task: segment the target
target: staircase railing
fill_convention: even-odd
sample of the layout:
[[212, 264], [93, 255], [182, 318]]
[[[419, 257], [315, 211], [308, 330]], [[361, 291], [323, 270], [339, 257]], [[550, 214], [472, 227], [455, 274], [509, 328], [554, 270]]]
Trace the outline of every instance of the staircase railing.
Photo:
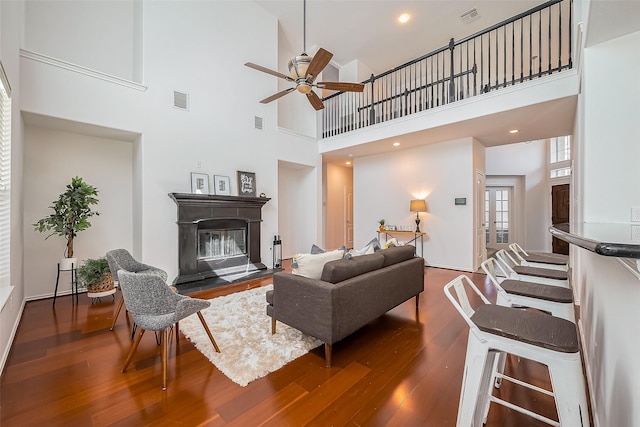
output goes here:
[[363, 93], [339, 92], [324, 98], [322, 137], [326, 138], [444, 105], [572, 68], [571, 29], [573, 0], [552, 0], [458, 41], [451, 39], [449, 44], [391, 70], [365, 80]]

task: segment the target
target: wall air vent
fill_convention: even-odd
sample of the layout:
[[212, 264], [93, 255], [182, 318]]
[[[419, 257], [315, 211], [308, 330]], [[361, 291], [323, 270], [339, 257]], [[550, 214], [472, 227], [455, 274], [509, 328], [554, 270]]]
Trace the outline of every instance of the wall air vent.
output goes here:
[[474, 8], [462, 14], [461, 17], [462, 21], [466, 24], [468, 24], [477, 20], [481, 17], [480, 16], [476, 8]]
[[179, 108], [184, 110], [188, 110], [188, 95], [189, 94], [176, 91], [174, 91], [173, 94], [173, 101], [174, 107]]
[[256, 116], [254, 116], [254, 125], [255, 129], [263, 130], [263, 118]]

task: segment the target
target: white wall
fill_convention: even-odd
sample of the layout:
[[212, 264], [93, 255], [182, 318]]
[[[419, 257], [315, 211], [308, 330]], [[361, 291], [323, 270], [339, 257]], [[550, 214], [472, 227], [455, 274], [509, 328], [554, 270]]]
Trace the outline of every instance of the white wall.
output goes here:
[[[41, 115], [93, 124], [141, 135], [133, 144], [132, 246], [136, 257], [147, 263], [167, 270], [171, 279], [177, 275], [177, 245], [176, 206], [167, 194], [171, 192], [190, 192], [190, 171], [230, 176], [232, 194], [236, 194], [236, 170], [255, 171], [258, 191], [272, 198], [263, 209], [261, 253], [262, 261], [271, 264], [271, 238], [278, 230], [278, 159], [318, 169], [321, 161], [315, 140], [277, 129], [277, 104], [259, 105], [257, 94], [272, 87], [277, 90], [273, 77], [244, 66], [247, 61], [268, 65], [276, 63], [277, 41], [277, 21], [255, 3], [230, 1], [202, 2], [144, 2], [144, 86], [134, 87], [124, 86], [26, 57], [21, 58], [21, 72], [26, 84], [21, 102], [21, 109]], [[319, 173], [315, 172], [311, 186], [304, 180], [295, 183], [305, 189], [306, 201], [298, 206], [300, 210], [319, 212], [320, 196]], [[172, 95], [175, 89], [189, 94], [189, 111], [173, 108]], [[302, 229], [317, 235], [319, 215], [312, 214]], [[61, 165], [52, 174], [52, 180], [70, 180], [70, 171]], [[254, 130], [254, 116], [264, 117], [264, 130]], [[41, 34], [58, 40], [57, 45], [63, 43], [67, 34]], [[228, 16], [243, 16], [242, 20], [231, 20]], [[54, 272], [45, 282], [55, 282]], [[234, 43], [228, 43], [229, 34], [234, 34]], [[31, 170], [31, 162], [25, 162], [25, 170]], [[40, 30], [29, 23], [32, 32]], [[304, 110], [314, 118], [315, 111]], [[171, 31], [167, 31], [167, 22], [171, 22]], [[55, 266], [57, 256], [49, 261]], [[114, 246], [124, 246], [128, 241]]]
[[307, 207], [317, 205], [315, 198], [317, 184], [320, 180], [319, 168], [289, 162], [279, 161], [278, 166], [278, 191], [279, 195], [278, 224], [278, 233], [273, 234], [280, 234], [282, 239], [282, 251], [283, 259], [291, 258], [295, 253], [308, 252], [313, 244], [323, 246], [324, 242], [319, 240], [320, 230], [318, 226], [319, 216], [319, 209], [312, 210]]
[[12, 164], [11, 183], [11, 214], [10, 237], [10, 264], [11, 284], [13, 288], [9, 301], [0, 308], [0, 373], [2, 371], [10, 350], [10, 346], [16, 331], [24, 305], [23, 262], [22, 242], [23, 234], [23, 219], [21, 207], [23, 203], [23, 150], [22, 146], [23, 124], [20, 113], [21, 83], [18, 52], [21, 40], [21, 32], [24, 14], [24, 3], [17, 1], [0, 2], [0, 58], [12, 88], [12, 127], [11, 160]]
[[551, 206], [550, 185], [547, 173], [548, 151], [548, 140], [544, 140], [490, 147], [486, 148], [487, 174], [487, 182], [492, 184], [499, 183], [506, 183], [505, 177], [523, 176], [525, 194], [519, 194], [519, 200], [523, 200], [524, 210], [519, 212], [516, 218], [524, 222], [516, 226], [518, 230], [524, 230], [524, 235], [517, 235], [517, 240], [520, 245], [534, 251], [551, 251], [551, 235], [547, 231], [551, 223]]
[[[383, 218], [391, 225], [415, 226], [415, 214], [408, 211], [410, 200], [416, 198], [426, 198], [428, 212], [421, 215], [420, 229], [427, 233], [424, 242], [424, 255], [427, 265], [469, 271], [473, 270], [473, 223], [474, 171], [473, 166], [474, 150], [472, 137], [458, 140], [440, 143], [378, 155], [359, 158], [354, 161], [354, 215], [357, 219], [355, 226], [354, 247], [361, 248], [376, 235], [379, 219]], [[454, 206], [454, 198], [467, 197], [467, 206]]]
[[26, 3], [25, 49], [77, 64], [81, 64], [89, 68], [133, 81], [140, 57], [135, 57], [139, 31], [141, 22], [136, 22], [135, 0], [105, 1], [84, 2], [64, 0], [49, 1], [31, 0]]
[[[637, 161], [640, 156], [640, 128], [636, 125], [640, 113], [640, 82], [637, 78], [640, 74], [640, 31], [588, 48], [584, 50], [583, 94], [580, 98], [580, 113], [576, 127], [582, 134], [580, 145], [582, 162], [580, 176], [581, 213], [585, 222], [629, 223], [631, 206], [640, 206], [640, 196], [637, 173]], [[638, 304], [640, 300], [640, 282], [613, 259], [597, 255], [578, 248], [574, 252], [581, 269], [579, 276], [583, 302], [580, 311], [581, 324], [585, 342], [586, 365], [592, 387], [591, 391], [595, 406], [595, 424], [602, 426], [629, 426], [640, 425], [640, 366], [637, 362], [640, 344], [633, 329], [640, 323]], [[615, 78], [611, 78], [612, 64], [615, 64]]]
[[[103, 257], [110, 249], [121, 248], [132, 250], [133, 229], [132, 224], [132, 143], [79, 134], [27, 126], [24, 135], [25, 167], [24, 196], [24, 251], [28, 256], [25, 263], [25, 292], [31, 299], [53, 295], [55, 280], [50, 279], [56, 272], [56, 260], [64, 256], [66, 241], [63, 237], [53, 236], [45, 240], [49, 233], [35, 232], [32, 224], [53, 212], [49, 207], [65, 189], [73, 176], [79, 176], [98, 189], [99, 204], [92, 208], [101, 214], [90, 219], [92, 226], [87, 230], [80, 232], [74, 240], [74, 255], [80, 262], [85, 259]], [[70, 290], [70, 279], [67, 273], [62, 273], [58, 293]]]

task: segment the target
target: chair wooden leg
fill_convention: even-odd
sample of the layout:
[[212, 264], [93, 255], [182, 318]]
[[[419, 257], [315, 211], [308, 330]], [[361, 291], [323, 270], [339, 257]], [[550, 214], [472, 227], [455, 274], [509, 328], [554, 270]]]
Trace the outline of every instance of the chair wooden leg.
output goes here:
[[137, 336], [132, 344], [132, 346], [124, 365], [121, 371], [123, 373], [125, 372], [128, 366], [131, 361], [136, 350], [145, 332], [146, 331], [142, 328], [138, 328], [141, 330]]
[[275, 334], [276, 332], [276, 320], [273, 316], [271, 319], [271, 328], [272, 334]]
[[330, 368], [332, 364], [332, 348], [331, 344], [325, 343], [325, 364], [327, 368]]
[[415, 298], [416, 311], [417, 310], [419, 309], [419, 296], [421, 295], [417, 294]]
[[204, 318], [200, 311], [198, 311], [197, 314], [204, 328], [214, 347], [216, 352], [220, 353], [220, 350], [214, 339], [214, 338], [207, 324], [206, 323]]
[[162, 332], [162, 341], [161, 354], [162, 376], [162, 389], [163, 391], [167, 389], [167, 368], [168, 350], [169, 332], [169, 328], [165, 328]]
[[179, 339], [179, 322], [176, 322], [175, 325], [176, 342], [177, 343]]
[[124, 298], [121, 298], [121, 299], [116, 310], [110, 330], [113, 331], [114, 328], [120, 312], [124, 304]]

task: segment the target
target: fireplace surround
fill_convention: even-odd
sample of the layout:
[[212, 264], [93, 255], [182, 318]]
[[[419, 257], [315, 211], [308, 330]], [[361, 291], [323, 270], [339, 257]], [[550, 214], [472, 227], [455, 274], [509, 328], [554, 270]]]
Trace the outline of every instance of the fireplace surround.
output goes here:
[[271, 199], [263, 197], [245, 197], [179, 193], [169, 193], [169, 197], [174, 200], [177, 206], [178, 246], [178, 256], [179, 272], [173, 283], [178, 284], [193, 282], [213, 278], [223, 278], [227, 276], [254, 272], [268, 269], [261, 261], [260, 252], [260, 231], [262, 219], [261, 213], [263, 205]]

